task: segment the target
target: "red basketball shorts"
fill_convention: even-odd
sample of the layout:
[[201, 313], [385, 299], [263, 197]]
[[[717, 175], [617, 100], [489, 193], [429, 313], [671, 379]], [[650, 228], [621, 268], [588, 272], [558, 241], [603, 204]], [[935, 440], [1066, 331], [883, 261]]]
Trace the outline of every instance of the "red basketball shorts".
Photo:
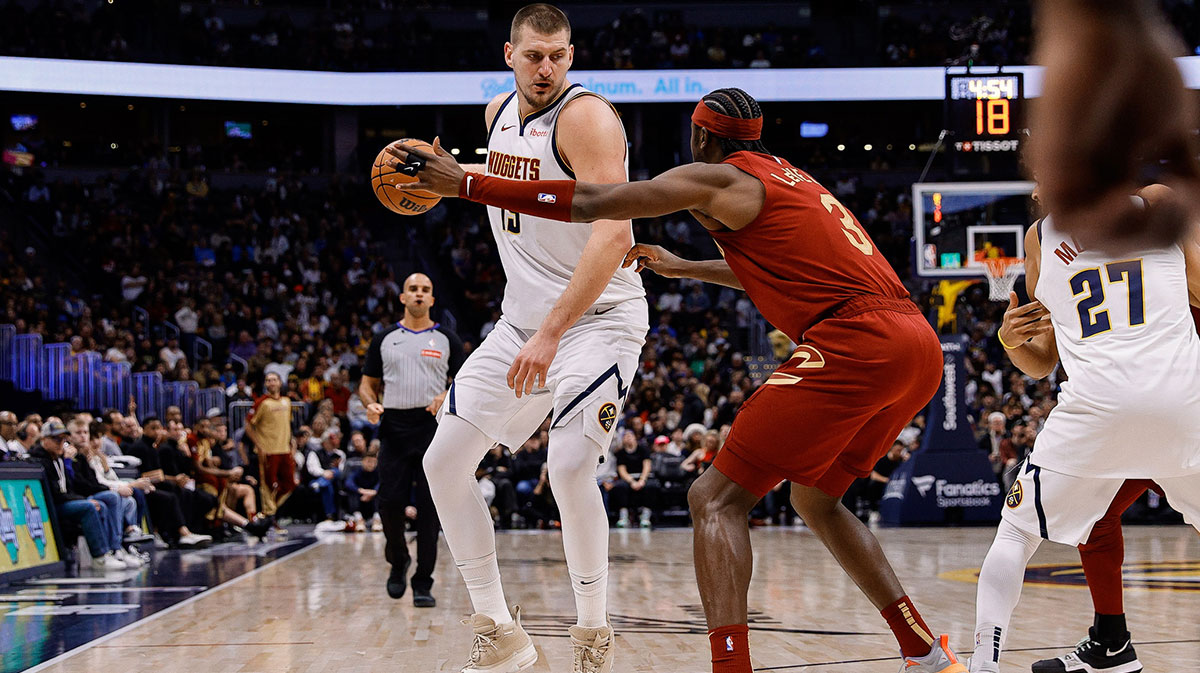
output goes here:
[[735, 419], [727, 441], [714, 460], [714, 467], [741, 487], [761, 496], [785, 479], [804, 486], [814, 486], [833, 497], [840, 497], [855, 479], [865, 477], [915, 415], [923, 409], [939, 388], [943, 366], [942, 350], [937, 335], [910, 301], [878, 297], [860, 297], [849, 301], [807, 331], [795, 353], [744, 404]]

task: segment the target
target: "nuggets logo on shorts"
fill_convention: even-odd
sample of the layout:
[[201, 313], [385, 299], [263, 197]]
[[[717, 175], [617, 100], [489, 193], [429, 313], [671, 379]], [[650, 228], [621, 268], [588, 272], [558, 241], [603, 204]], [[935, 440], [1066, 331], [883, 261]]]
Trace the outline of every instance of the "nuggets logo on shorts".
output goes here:
[[1019, 480], [1013, 483], [1013, 485], [1006, 497], [1006, 505], [1010, 508], [1015, 508], [1019, 506], [1023, 499], [1023, 489]]
[[601, 426], [606, 432], [610, 431], [616, 419], [617, 409], [613, 403], [605, 403], [600, 409], [598, 413], [598, 421]]

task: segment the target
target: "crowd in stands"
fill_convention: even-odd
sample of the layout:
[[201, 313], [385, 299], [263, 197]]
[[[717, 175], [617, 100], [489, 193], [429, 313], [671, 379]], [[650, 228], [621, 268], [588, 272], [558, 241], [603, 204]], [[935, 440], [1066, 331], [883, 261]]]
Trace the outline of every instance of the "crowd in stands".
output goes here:
[[[172, 172], [151, 162], [137, 170], [107, 175], [94, 184], [47, 183], [35, 177], [8, 178], [7, 188], [53, 236], [54, 250], [15, 250], [0, 231], [0, 266], [10, 271], [0, 283], [0, 322], [42, 334], [46, 342], [69, 342], [73, 352], [98, 351], [109, 361], [128, 361], [135, 371], [160, 371], [166, 380], [188, 380], [225, 389], [228, 401], [249, 400], [261, 395], [263, 376], [272, 372], [285, 382], [285, 394], [300, 404], [297, 474], [313, 495], [301, 518], [372, 517], [371, 475], [356, 475], [375, 433], [355, 392], [362, 358], [371, 336], [399, 316], [397, 275], [385, 265], [362, 216], [361, 185], [334, 180], [318, 190], [289, 175], [271, 176], [259, 190], [196, 189], [204, 174]], [[742, 293], [686, 280], [663, 279], [647, 272], [644, 276], [651, 308], [651, 329], [612, 451], [599, 476], [614, 525], [639, 525], [686, 518], [686, 486], [712, 462], [738, 409], [758, 385], [746, 361], [756, 311]], [[993, 336], [1002, 311], [978, 286], [958, 299], [956, 329], [971, 336], [969, 403], [999, 478], [1026, 454], [1055, 397], [1054, 381], [1030, 382], [1010, 368]], [[457, 307], [457, 328], [468, 349], [484, 338], [497, 319], [504, 278], [482, 209], [449, 204], [432, 212], [413, 233], [429, 248], [439, 300]], [[545, 472], [545, 431], [519, 447], [499, 447], [480, 465], [479, 478], [500, 526], [554, 526], [553, 492]], [[865, 186], [856, 176], [832, 174], [826, 180], [906, 279], [911, 215], [905, 193]], [[712, 258], [718, 254], [707, 236], [685, 219], [668, 217], [636, 223], [638, 241], [660, 244], [687, 258]], [[786, 487], [770, 495], [755, 515], [758, 520], [788, 520]], [[922, 419], [916, 419], [890, 461], [894, 464], [917, 445]], [[866, 515], [878, 498], [878, 485], [852, 492], [852, 503]], [[198, 337], [213, 345], [213, 357], [196, 359], [192, 345]], [[175, 323], [180, 335], [147, 329], [164, 321]], [[932, 296], [914, 287], [914, 299], [932, 310]], [[244, 492], [238, 498], [243, 515], [255, 515]], [[150, 325], [135, 321], [134, 306], [146, 309]], [[871, 482], [882, 485], [890, 469], [883, 465]]]
[[[310, 24], [295, 25], [284, 8], [260, 8], [261, 19], [244, 25], [227, 22], [215, 8], [196, 3], [98, 3], [90, 9], [82, 3], [45, 0], [30, 9], [14, 0], [0, 7], [0, 50], [4, 55], [313, 70], [365, 71], [492, 70], [504, 67], [485, 30], [437, 30], [419, 13], [388, 0], [375, 3], [338, 3], [336, 10], [324, 6]], [[945, 18], [954, 3], [921, 4], [919, 19], [899, 10], [905, 3], [875, 3], [841, 21], [821, 23], [837, 30], [769, 26], [753, 29], [737, 29], [739, 22], [710, 26], [694, 26], [684, 10], [624, 10], [607, 25], [596, 28], [576, 26], [574, 37], [577, 69], [715, 68], [920, 65], [1027, 64], [1031, 50], [1031, 2], [1011, 0], [980, 8], [958, 7]], [[1191, 48], [1200, 44], [1200, 29], [1194, 5], [1189, 0], [1163, 0], [1162, 5]], [[862, 50], [852, 46], [865, 27], [879, 48]], [[380, 11], [390, 12], [386, 22], [373, 16]]]

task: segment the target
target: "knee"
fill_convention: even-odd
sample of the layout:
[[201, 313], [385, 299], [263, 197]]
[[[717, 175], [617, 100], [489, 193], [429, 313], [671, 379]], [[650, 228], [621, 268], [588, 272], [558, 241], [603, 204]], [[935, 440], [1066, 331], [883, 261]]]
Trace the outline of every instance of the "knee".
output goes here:
[[[734, 502], [723, 495], [719, 489], [712, 488], [708, 481], [701, 479], [693, 483], [687, 494], [689, 509], [696, 525], [701, 525], [734, 512], [736, 508]], [[746, 512], [742, 512], [739, 516], [744, 516]]]
[[588, 446], [588, 450], [580, 450], [551, 453], [547, 462], [547, 468], [549, 480], [552, 487], [557, 485], [560, 489], [572, 485], [581, 485], [594, 481], [599, 454]]

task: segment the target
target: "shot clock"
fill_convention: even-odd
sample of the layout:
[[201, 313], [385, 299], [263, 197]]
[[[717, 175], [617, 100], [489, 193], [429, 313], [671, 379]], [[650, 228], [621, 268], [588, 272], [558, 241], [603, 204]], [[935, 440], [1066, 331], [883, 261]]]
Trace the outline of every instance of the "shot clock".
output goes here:
[[1020, 132], [1024, 122], [1023, 73], [999, 73], [986, 75], [966, 74], [947, 74], [945, 98], [946, 128], [952, 132], [951, 138], [954, 149], [961, 152], [1016, 152], [1020, 146]]

